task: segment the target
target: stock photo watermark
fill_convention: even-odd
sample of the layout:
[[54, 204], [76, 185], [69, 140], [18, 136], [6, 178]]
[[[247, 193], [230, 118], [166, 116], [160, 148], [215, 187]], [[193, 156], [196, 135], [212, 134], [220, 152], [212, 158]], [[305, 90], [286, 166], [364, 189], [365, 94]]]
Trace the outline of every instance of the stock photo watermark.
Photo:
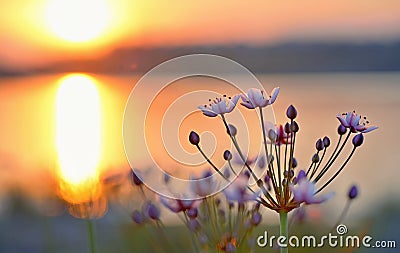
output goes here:
[[316, 248], [329, 247], [334, 248], [338, 247], [343, 248], [396, 248], [397, 246], [395, 240], [374, 240], [373, 236], [367, 235], [347, 235], [348, 230], [347, 225], [341, 224], [336, 227], [336, 234], [330, 233], [326, 235], [319, 236], [311, 235], [305, 235], [299, 236], [293, 235], [287, 238], [285, 236], [281, 236], [269, 235], [268, 231], [264, 231], [264, 234], [257, 237], [257, 245], [262, 248], [267, 247], [273, 248], [273, 247], [277, 246], [281, 248], [285, 248], [289, 247], [296, 248]]

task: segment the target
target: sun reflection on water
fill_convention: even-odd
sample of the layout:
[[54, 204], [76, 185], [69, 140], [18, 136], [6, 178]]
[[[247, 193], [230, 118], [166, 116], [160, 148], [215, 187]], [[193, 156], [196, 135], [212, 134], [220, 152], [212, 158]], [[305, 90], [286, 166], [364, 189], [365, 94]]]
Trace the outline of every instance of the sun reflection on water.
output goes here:
[[99, 173], [98, 169], [100, 157], [101, 140], [100, 139], [101, 133], [100, 124], [101, 120], [99, 92], [94, 79], [88, 75], [82, 74], [69, 74], [61, 79], [56, 98], [56, 146], [58, 154], [59, 168], [58, 172], [60, 180], [59, 187], [61, 197], [70, 203], [77, 203], [90, 201], [97, 198], [101, 195], [101, 187], [99, 183]]

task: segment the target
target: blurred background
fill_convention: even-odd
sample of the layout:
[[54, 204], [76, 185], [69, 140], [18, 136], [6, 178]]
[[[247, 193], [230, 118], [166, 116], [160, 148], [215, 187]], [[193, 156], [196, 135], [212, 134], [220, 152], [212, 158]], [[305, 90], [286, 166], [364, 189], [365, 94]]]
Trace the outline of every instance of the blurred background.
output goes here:
[[[293, 103], [299, 112], [300, 132], [296, 156], [302, 169], [308, 167], [317, 139], [326, 135], [336, 141], [337, 114], [354, 110], [368, 118], [372, 125], [380, 126], [378, 130], [366, 135], [365, 143], [339, 178], [324, 191], [336, 191], [336, 197], [322, 206], [310, 207], [309, 226], [316, 230], [333, 225], [345, 204], [347, 191], [352, 183], [360, 187], [360, 197], [353, 204], [345, 221], [351, 231], [367, 231], [378, 239], [396, 240], [399, 245], [399, 193], [397, 156], [399, 151], [397, 131], [400, 100], [400, 4], [397, 0], [377, 1], [326, 1], [308, 0], [292, 2], [264, 1], [231, 2], [227, 1], [206, 1], [72, 0], [2, 0], [0, 6], [0, 252], [85, 252], [86, 246], [85, 224], [81, 220], [73, 218], [74, 212], [65, 207], [64, 201], [75, 203], [86, 200], [94, 195], [104, 197], [97, 214], [96, 231], [100, 239], [99, 252], [148, 252], [148, 244], [142, 242], [146, 233], [132, 224], [130, 214], [139, 202], [138, 194], [131, 186], [129, 180], [130, 165], [125, 157], [122, 133], [124, 107], [132, 89], [143, 74], [162, 62], [181, 55], [196, 53], [209, 53], [229, 57], [253, 71], [269, 93], [275, 85], [282, 88], [274, 109], [277, 122], [285, 124], [285, 109]], [[150, 117], [161, 118], [171, 100], [191, 91], [213, 86], [215, 81], [193, 78], [172, 84], [159, 99], [164, 109]], [[205, 119], [198, 113], [192, 119], [192, 124], [180, 129], [178, 137], [183, 143], [190, 129], [195, 128], [204, 120], [202, 131], [223, 131], [223, 126], [214, 119]], [[171, 161], [163, 148], [154, 150], [156, 160], [164, 162], [174, 176], [185, 175], [184, 166]], [[265, 222], [276, 224], [277, 216], [265, 210]], [[182, 147], [191, 154], [196, 151], [184, 142]], [[138, 161], [137, 166], [147, 166], [151, 161]], [[197, 106], [188, 103], [188, 111], [193, 112]], [[175, 230], [183, 236], [185, 230], [179, 227]], [[139, 156], [143, 147], [137, 147]], [[374, 250], [370, 252], [395, 252]], [[178, 226], [172, 219], [171, 226]]]

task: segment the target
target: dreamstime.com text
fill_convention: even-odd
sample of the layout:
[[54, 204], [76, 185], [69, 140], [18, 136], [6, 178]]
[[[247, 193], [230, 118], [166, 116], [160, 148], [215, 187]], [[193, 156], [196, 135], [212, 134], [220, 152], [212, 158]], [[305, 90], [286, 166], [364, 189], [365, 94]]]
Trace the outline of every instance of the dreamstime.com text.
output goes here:
[[396, 248], [396, 240], [374, 240], [374, 238], [369, 235], [357, 236], [359, 235], [346, 235], [348, 231], [346, 226], [342, 224], [339, 224], [336, 229], [337, 234], [330, 233], [319, 237], [312, 235], [308, 235], [298, 236], [294, 235], [287, 238], [284, 236], [275, 236], [273, 235], [269, 236], [267, 231], [264, 232], [264, 234], [257, 237], [257, 245], [260, 247], [267, 247], [267, 246], [272, 248], [276, 246], [283, 248], [289, 247], [296, 248], [309, 248], [326, 247], [324, 246], [335, 248], [335, 247], [348, 248], [358, 248], [362, 247], [369, 248]]

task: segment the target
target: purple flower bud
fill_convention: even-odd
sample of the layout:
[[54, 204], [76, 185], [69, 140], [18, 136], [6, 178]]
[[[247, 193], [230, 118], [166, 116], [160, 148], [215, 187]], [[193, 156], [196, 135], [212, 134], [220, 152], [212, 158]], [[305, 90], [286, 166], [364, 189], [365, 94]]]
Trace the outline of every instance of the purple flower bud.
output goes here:
[[306, 174], [304, 170], [300, 170], [297, 177], [297, 182], [301, 181], [302, 179], [306, 178]]
[[322, 140], [320, 139], [318, 139], [316, 143], [316, 148], [319, 152], [320, 151], [324, 149], [324, 144]]
[[323, 139], [323, 143], [325, 148], [329, 147], [330, 145], [330, 141], [329, 137], [325, 136]]
[[193, 219], [197, 218], [198, 214], [198, 212], [197, 208], [191, 208], [193, 209], [189, 209], [187, 212], [188, 217], [192, 219]]
[[134, 169], [131, 169], [130, 176], [132, 185], [134, 185], [139, 186], [143, 184], [143, 182], [139, 176], [137, 176], [139, 175], [132, 170]]
[[318, 163], [320, 159], [318, 154], [314, 154], [312, 158], [312, 162], [314, 163]]
[[348, 193], [348, 195], [349, 199], [353, 199], [357, 197], [358, 193], [358, 189], [356, 185], [353, 185], [350, 189]]
[[150, 203], [148, 206], [147, 213], [148, 211], [148, 215], [151, 219], [155, 220], [158, 220], [160, 216], [160, 211], [154, 204]]
[[193, 232], [195, 232], [200, 228], [200, 224], [199, 223], [197, 220], [198, 219], [191, 219], [190, 221], [189, 219], [188, 225], [189, 229]]
[[191, 131], [189, 135], [189, 142], [193, 145], [198, 145], [200, 141], [200, 137], [199, 136], [196, 132], [192, 131]]
[[271, 128], [268, 132], [268, 138], [273, 142], [275, 142], [277, 137], [277, 136], [276, 132], [272, 129]]
[[296, 168], [298, 164], [297, 160], [295, 160], [297, 159], [293, 157], [291, 161], [292, 161], [291, 164], [291, 168]]
[[255, 214], [254, 212], [250, 220], [250, 221], [253, 226], [257, 226], [261, 221], [262, 220], [262, 216], [259, 212], [255, 212]]
[[232, 159], [232, 155], [230, 151], [229, 150], [225, 150], [223, 155], [224, 159], [224, 160], [228, 161]]
[[223, 174], [225, 178], [229, 178], [231, 175], [231, 170], [229, 168], [225, 168], [223, 172]]
[[288, 118], [293, 120], [294, 119], [297, 117], [297, 111], [293, 105], [290, 105], [287, 110], [286, 113], [286, 114]]
[[234, 125], [230, 124], [228, 126], [228, 130], [229, 132], [227, 133], [233, 136], [236, 136], [237, 132], [237, 129]]
[[284, 127], [284, 130], [286, 134], [289, 134], [291, 132], [291, 128], [289, 123], [287, 122]]
[[291, 127], [291, 131], [295, 133], [299, 131], [299, 126], [296, 121], [293, 121], [290, 127]]
[[342, 126], [344, 125], [339, 125], [339, 126], [337, 130], [338, 134], [340, 135], [344, 135], [347, 131], [346, 127]]
[[168, 173], [164, 173], [164, 183], [166, 183], [167, 184], [170, 180], [170, 175]]
[[353, 145], [356, 147], [358, 147], [362, 145], [364, 140], [363, 134], [361, 133], [356, 135], [355, 135], [352, 140]]
[[225, 247], [225, 252], [228, 253], [234, 253], [236, 252], [236, 248], [234, 244], [230, 242], [228, 242]]
[[270, 190], [271, 190], [270, 179], [271, 178], [267, 175], [265, 175], [264, 178], [264, 182], [267, 186], [267, 189]]
[[263, 156], [259, 158], [257, 162], [258, 169], [259, 168], [261, 169], [264, 168], [266, 164], [264, 156]]
[[248, 178], [250, 178], [250, 172], [247, 170], [242, 173]]
[[134, 222], [139, 225], [143, 224], [145, 220], [143, 215], [140, 211], [136, 210], [132, 213], [131, 217]]

